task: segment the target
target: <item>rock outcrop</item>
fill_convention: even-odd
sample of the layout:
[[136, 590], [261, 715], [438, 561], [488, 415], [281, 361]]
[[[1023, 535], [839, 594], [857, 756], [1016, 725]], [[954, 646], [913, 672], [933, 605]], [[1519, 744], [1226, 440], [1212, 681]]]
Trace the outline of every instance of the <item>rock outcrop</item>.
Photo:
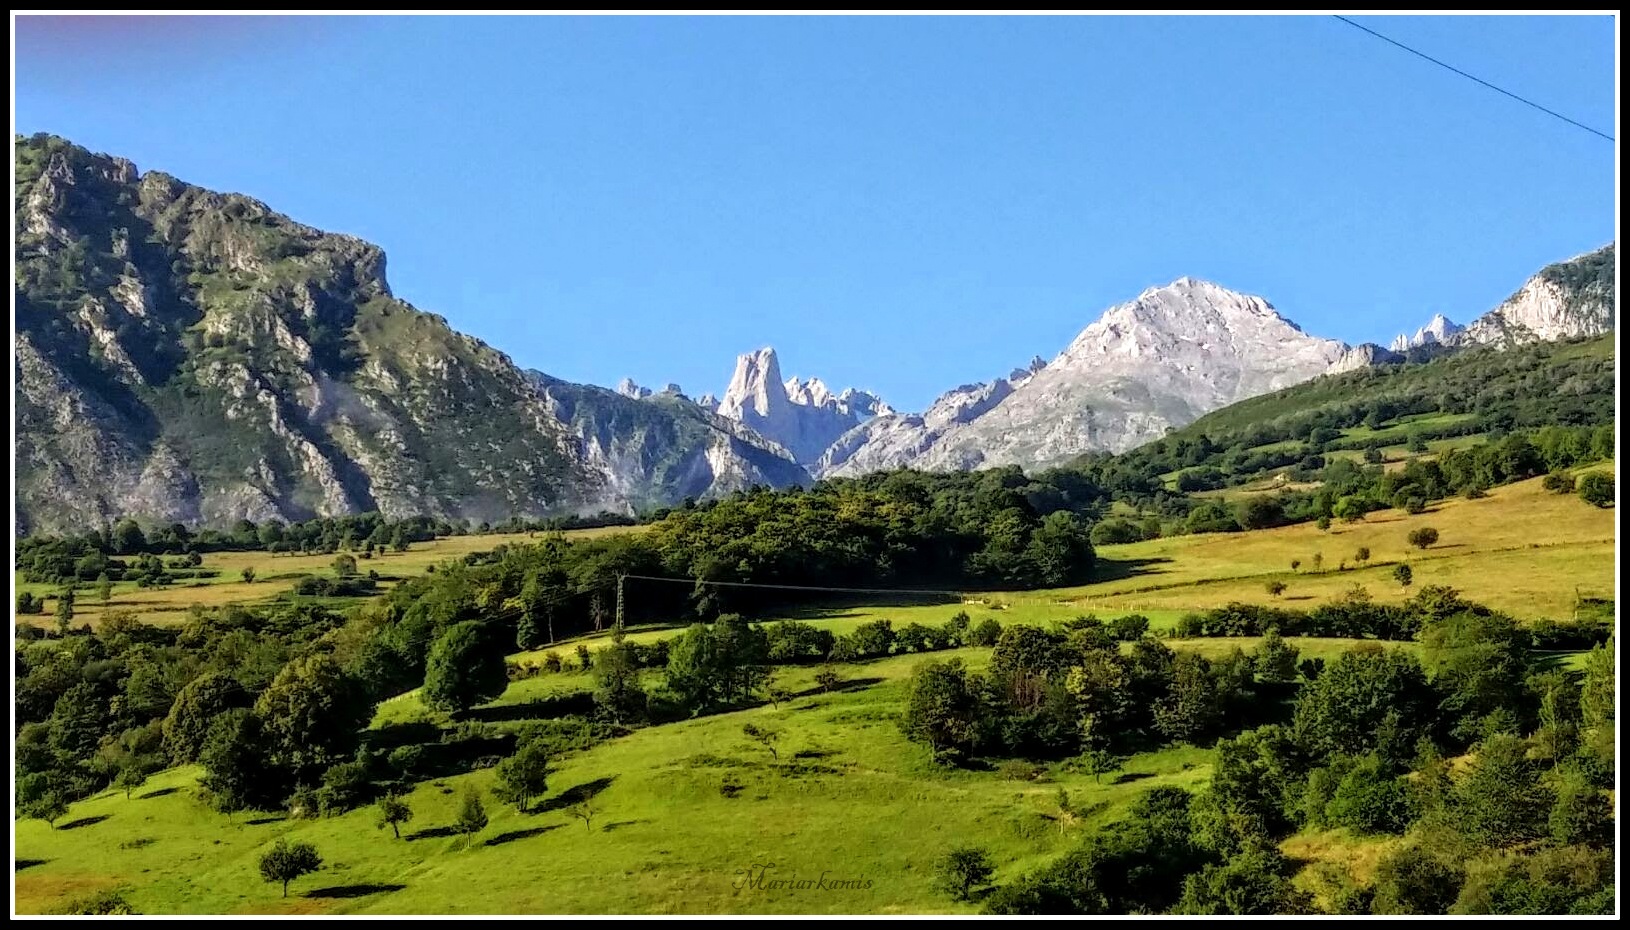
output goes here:
[[841, 436], [866, 420], [892, 411], [873, 394], [851, 389], [835, 395], [818, 377], [805, 381], [796, 377], [783, 380], [775, 349], [766, 347], [738, 357], [735, 372], [715, 411], [721, 416], [736, 421], [791, 452], [796, 461], [809, 466], [819, 461], [827, 449]]

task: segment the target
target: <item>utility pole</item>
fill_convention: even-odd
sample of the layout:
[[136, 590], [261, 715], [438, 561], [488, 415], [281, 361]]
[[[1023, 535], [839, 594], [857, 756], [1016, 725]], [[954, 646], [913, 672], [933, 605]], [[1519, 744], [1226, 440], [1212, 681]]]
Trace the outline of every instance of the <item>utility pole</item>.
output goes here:
[[614, 627], [618, 635], [622, 634], [624, 623], [624, 575], [620, 574], [617, 577], [615, 609]]

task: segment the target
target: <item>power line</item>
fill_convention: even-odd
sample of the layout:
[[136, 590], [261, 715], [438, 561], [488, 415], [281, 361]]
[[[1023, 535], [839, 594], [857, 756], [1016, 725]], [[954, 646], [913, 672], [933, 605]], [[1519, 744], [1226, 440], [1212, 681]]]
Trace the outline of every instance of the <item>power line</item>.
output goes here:
[[[724, 581], [633, 574], [623, 574], [620, 578], [690, 585], [706, 585], [730, 587], [811, 592], [880, 595], [926, 595], [950, 597], [966, 602], [971, 600], [986, 601], [985, 597], [976, 592], [936, 589], [921, 589], [911, 588], [901, 589], [845, 587]], [[1071, 601], [1003, 593], [993, 593], [992, 598], [1004, 601], [1017, 601], [1048, 604], [1067, 604]]]
[[1503, 95], [1611, 142], [1615, 141], [1614, 137], [1583, 123], [1548, 108], [1540, 104], [1478, 77], [1414, 48], [1400, 42], [1342, 15], [1333, 14], [1335, 18], [1378, 39]]

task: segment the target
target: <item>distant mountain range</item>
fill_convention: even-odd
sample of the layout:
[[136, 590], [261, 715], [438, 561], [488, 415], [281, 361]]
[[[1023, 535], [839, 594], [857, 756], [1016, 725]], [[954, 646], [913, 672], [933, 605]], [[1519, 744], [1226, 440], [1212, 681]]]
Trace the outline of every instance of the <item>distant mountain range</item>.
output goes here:
[[901, 414], [871, 393], [783, 375], [773, 349], [742, 355], [723, 397], [689, 398], [674, 384], [656, 392], [625, 381], [613, 391], [518, 368], [509, 357], [394, 297], [385, 279], [385, 256], [370, 243], [305, 227], [242, 195], [211, 192], [46, 135], [16, 139], [16, 505], [23, 530], [78, 528], [130, 515], [149, 522], [213, 524], [374, 510], [483, 520], [650, 507], [759, 485], [784, 486], [886, 468], [965, 469], [1005, 463], [1044, 468], [1092, 450], [1125, 450], [1223, 406], [1343, 368], [1396, 361], [1421, 347], [1519, 343], [1599, 334], [1614, 327], [1614, 246], [1543, 269], [1509, 300], [1462, 329], [1440, 317], [1390, 349], [1371, 344], [1355, 347], [1306, 334], [1262, 299], [1185, 277], [1106, 311], [1049, 363], [1037, 358], [996, 380], [953, 387], [921, 414]]

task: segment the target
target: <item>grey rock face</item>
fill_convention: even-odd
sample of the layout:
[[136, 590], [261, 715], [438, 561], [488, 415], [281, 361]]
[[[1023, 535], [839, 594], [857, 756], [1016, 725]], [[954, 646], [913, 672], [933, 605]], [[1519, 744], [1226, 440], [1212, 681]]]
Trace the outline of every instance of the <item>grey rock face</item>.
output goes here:
[[1336, 374], [1377, 365], [1398, 363], [1405, 360], [1405, 356], [1399, 351], [1382, 347], [1374, 343], [1364, 343], [1348, 349], [1326, 370], [1325, 374]]
[[821, 380], [782, 379], [778, 358], [773, 348], [766, 347], [738, 357], [736, 368], [725, 394], [716, 409], [719, 415], [736, 421], [791, 452], [797, 463], [814, 465], [840, 436], [866, 420], [891, 410], [872, 394], [850, 389], [834, 395]]
[[527, 373], [556, 418], [567, 425], [578, 440], [578, 451], [589, 467], [604, 477], [607, 506], [632, 506], [638, 509], [675, 503], [683, 499], [716, 497], [759, 485], [778, 487], [806, 484], [812, 479], [788, 451], [761, 437], [741, 423], [719, 416], [686, 399], [675, 384], [658, 393], [632, 397], [623, 392], [567, 382], [533, 371]]
[[1427, 325], [1418, 330], [1414, 335], [1400, 334], [1395, 338], [1390, 346], [1391, 351], [1402, 353], [1412, 349], [1434, 344], [1453, 345], [1456, 338], [1465, 328], [1451, 321], [1441, 313], [1434, 315]]
[[903, 465], [942, 470], [1013, 464], [1043, 468], [1094, 450], [1120, 451], [1155, 438], [1220, 406], [1306, 380], [1327, 371], [1347, 350], [1343, 343], [1310, 336], [1281, 316], [1266, 301], [1191, 278], [1182, 278], [1105, 312], [1051, 362], [1017, 370], [1008, 378], [949, 391], [920, 417], [881, 417], [843, 438], [817, 466], [817, 473], [841, 475]]
[[1455, 335], [1451, 344], [1507, 345], [1595, 336], [1613, 331], [1616, 326], [1616, 296], [1614, 282], [1616, 244], [1611, 244], [1600, 249], [1548, 266], [1532, 277], [1511, 297]]
[[484, 519], [561, 513], [607, 497], [602, 479], [570, 452], [568, 434], [506, 356], [394, 298], [386, 282], [384, 253], [366, 242], [297, 224], [249, 197], [207, 191], [46, 135], [15, 141], [20, 233], [16, 246], [16, 509], [25, 530], [83, 530], [126, 515], [150, 522], [224, 524], [240, 518], [289, 520], [362, 511]]

